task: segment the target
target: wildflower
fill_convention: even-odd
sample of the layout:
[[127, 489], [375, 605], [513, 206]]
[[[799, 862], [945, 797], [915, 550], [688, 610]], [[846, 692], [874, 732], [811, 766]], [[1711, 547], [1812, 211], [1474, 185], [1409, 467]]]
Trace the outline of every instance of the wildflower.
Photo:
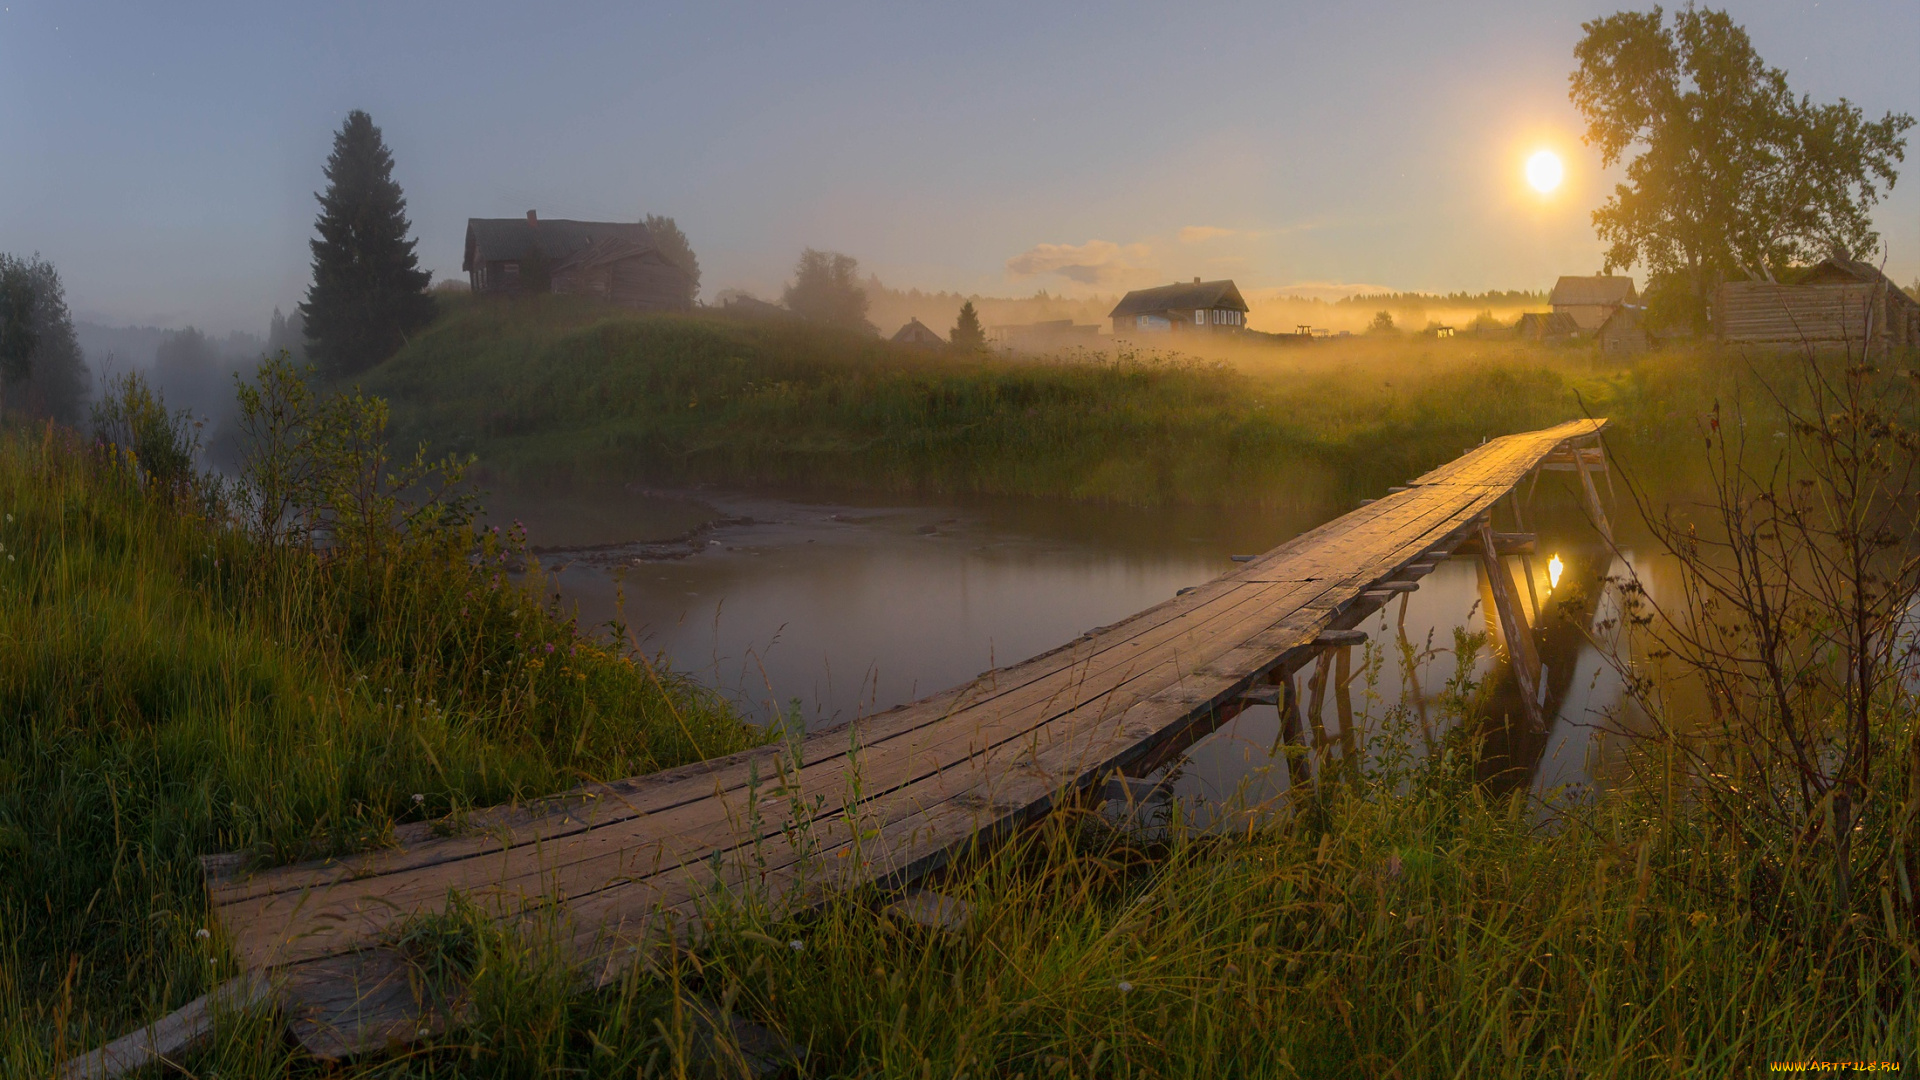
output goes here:
[[555, 646], [550, 642], [545, 645], [545, 651], [550, 654], [555, 651]]
[[413, 803], [417, 805], [425, 803], [425, 796], [421, 793], [414, 793], [411, 797]]
[[804, 941], [799, 940], [793, 940], [789, 942], [789, 946], [793, 951], [798, 952], [803, 951], [805, 947]]
[[1122, 980], [1117, 983], [1118, 990], [1123, 994], [1130, 993], [1134, 987], [1130, 982]]
[[210, 931], [205, 928], [196, 929], [196, 936], [198, 939], [205, 940], [210, 937]]

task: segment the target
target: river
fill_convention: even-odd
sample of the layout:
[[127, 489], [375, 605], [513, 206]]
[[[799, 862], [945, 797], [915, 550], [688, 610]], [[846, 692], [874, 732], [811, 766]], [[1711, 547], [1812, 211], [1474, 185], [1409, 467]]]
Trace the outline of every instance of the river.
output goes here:
[[[523, 520], [560, 603], [576, 609], [584, 626], [620, 620], [639, 648], [718, 688], [750, 716], [797, 718], [813, 730], [904, 703], [1061, 644], [1093, 627], [1112, 623], [1233, 568], [1231, 555], [1260, 553], [1341, 512], [1179, 508], [1147, 509], [1025, 500], [824, 500], [728, 491], [658, 492], [618, 490], [588, 494], [509, 493], [493, 499], [494, 520]], [[1521, 603], [1535, 618], [1546, 675], [1545, 731], [1527, 725], [1496, 646], [1481, 650], [1472, 672], [1490, 688], [1479, 709], [1504, 721], [1488, 724], [1483, 775], [1502, 789], [1524, 784], [1544, 797], [1604, 782], [1613, 763], [1594, 725], [1621, 706], [1621, 683], [1585, 633], [1604, 616], [1601, 576], [1639, 562], [1645, 534], [1618, 520], [1622, 553], [1609, 552], [1561, 477], [1548, 475], [1526, 511], [1538, 538], [1532, 595], [1520, 584]], [[1341, 733], [1331, 691], [1323, 712], [1331, 738], [1350, 733], [1356, 746], [1389, 734], [1417, 760], [1444, 736], [1455, 627], [1483, 633], [1489, 604], [1474, 559], [1443, 562], [1404, 603], [1395, 601], [1366, 624], [1379, 648], [1377, 665], [1355, 650], [1354, 732]], [[1287, 787], [1286, 767], [1273, 757], [1279, 712], [1269, 705], [1250, 709], [1190, 751], [1171, 778], [1176, 795], [1203, 817], [1227, 807], [1258, 806]], [[1409, 679], [1403, 656], [1423, 657]], [[1514, 528], [1504, 504], [1496, 523]]]

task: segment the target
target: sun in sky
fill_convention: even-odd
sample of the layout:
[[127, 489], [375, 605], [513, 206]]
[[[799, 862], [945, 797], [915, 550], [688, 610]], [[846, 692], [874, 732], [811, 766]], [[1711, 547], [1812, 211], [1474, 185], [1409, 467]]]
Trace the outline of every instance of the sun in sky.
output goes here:
[[1541, 149], [1526, 160], [1525, 173], [1528, 183], [1538, 192], [1544, 194], [1552, 192], [1561, 184], [1564, 176], [1564, 168], [1560, 157], [1551, 150]]

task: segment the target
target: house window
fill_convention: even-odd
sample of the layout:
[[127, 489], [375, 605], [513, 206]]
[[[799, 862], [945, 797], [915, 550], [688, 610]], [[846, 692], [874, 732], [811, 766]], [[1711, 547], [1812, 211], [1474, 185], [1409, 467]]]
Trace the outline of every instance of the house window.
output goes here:
[[1206, 320], [1206, 311], [1203, 309], [1197, 309], [1195, 313], [1195, 321], [1196, 326], [1204, 324]]
[[1169, 319], [1161, 316], [1146, 314], [1137, 316], [1136, 323], [1137, 327], [1143, 330], [1154, 331], [1166, 331], [1172, 327]]
[[504, 279], [507, 284], [517, 284], [520, 276], [520, 264], [516, 262], [507, 262], [503, 264]]

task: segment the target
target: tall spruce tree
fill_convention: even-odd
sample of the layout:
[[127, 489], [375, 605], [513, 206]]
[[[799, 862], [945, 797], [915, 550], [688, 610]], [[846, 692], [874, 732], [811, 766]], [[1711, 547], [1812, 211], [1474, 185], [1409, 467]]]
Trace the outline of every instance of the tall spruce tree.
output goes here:
[[313, 242], [313, 282], [299, 311], [309, 344], [308, 355], [332, 378], [351, 376], [393, 355], [411, 334], [432, 321], [436, 304], [427, 290], [431, 274], [418, 268], [403, 192], [392, 178], [393, 158], [368, 113], [354, 109], [338, 132], [324, 172], [329, 184], [325, 194], [316, 196], [322, 206]]
[[984, 349], [986, 345], [986, 336], [975, 308], [971, 300], [967, 300], [960, 310], [956, 324], [950, 335], [950, 342], [957, 350], [976, 351]]

